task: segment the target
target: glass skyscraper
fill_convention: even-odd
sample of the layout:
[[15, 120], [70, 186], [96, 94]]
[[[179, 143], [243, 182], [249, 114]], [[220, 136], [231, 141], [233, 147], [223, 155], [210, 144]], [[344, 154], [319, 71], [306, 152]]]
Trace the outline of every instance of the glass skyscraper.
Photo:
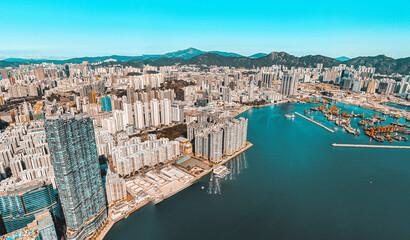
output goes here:
[[50, 211], [54, 217], [61, 218], [61, 210], [59, 205], [51, 183], [41, 182], [34, 182], [25, 184], [14, 189], [9, 190], [0, 194], [0, 208], [1, 214], [7, 233], [9, 233], [25, 227], [35, 219], [35, 214], [39, 213], [45, 210]]
[[92, 234], [96, 231], [104, 224], [107, 217], [106, 203], [104, 191], [101, 178], [96, 145], [95, 136], [92, 120], [84, 114], [73, 116], [67, 114], [47, 117], [45, 123], [45, 128], [58, 190], [67, 226], [67, 235], [68, 239], [84, 239]]
[[112, 111], [112, 109], [111, 100], [109, 96], [106, 96], [101, 98], [102, 111]]

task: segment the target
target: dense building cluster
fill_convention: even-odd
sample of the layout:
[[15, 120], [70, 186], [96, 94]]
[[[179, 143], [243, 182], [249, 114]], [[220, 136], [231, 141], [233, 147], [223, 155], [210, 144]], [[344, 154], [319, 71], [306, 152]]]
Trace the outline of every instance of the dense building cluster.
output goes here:
[[227, 118], [215, 119], [209, 118], [204, 121], [188, 125], [188, 139], [194, 142], [194, 148], [195, 156], [208, 160], [214, 163], [220, 162], [224, 156], [228, 156], [232, 155], [239, 150], [245, 147], [247, 143], [247, 130], [248, 120], [244, 118], [235, 119], [233, 118]]
[[0, 142], [2, 143], [0, 146], [0, 173], [2, 178], [11, 177], [11, 179], [20, 179], [29, 181], [44, 178], [53, 181], [53, 170], [51, 162], [43, 124], [41, 121], [37, 121], [31, 125], [27, 122], [22, 122], [12, 126], [0, 134]]
[[158, 164], [167, 162], [180, 155], [180, 149], [178, 141], [170, 141], [166, 138], [156, 139], [156, 135], [150, 135], [148, 141], [141, 142], [140, 137], [133, 137], [128, 141], [124, 141], [114, 148], [112, 154], [113, 163], [116, 168], [119, 175], [122, 176], [129, 176], [143, 167], [151, 167]]
[[[110, 60], [104, 63], [57, 64], [49, 63], [22, 65], [17, 68], [0, 69], [0, 209], [7, 236], [18, 234], [53, 239], [63, 236], [69, 239], [85, 239], [100, 231], [110, 217], [119, 219], [143, 199], [158, 198], [154, 193], [169, 192], [168, 185], [174, 187], [192, 180], [190, 176], [208, 170], [197, 166], [211, 166], [233, 156], [247, 146], [247, 119], [234, 117], [253, 106], [262, 106], [289, 101], [302, 101], [314, 98], [325, 98], [332, 101], [351, 101], [369, 105], [372, 110], [390, 100], [400, 101], [409, 97], [410, 76], [396, 74], [382, 75], [376, 73], [375, 68], [363, 66], [357, 67], [343, 65], [324, 68], [322, 63], [311, 67], [289, 67], [276, 65], [249, 69], [220, 66], [177, 65], [157, 67], [146, 65], [140, 68], [118, 64]], [[65, 217], [66, 226], [62, 226], [58, 219]], [[189, 172], [183, 171], [174, 166], [178, 164]], [[189, 159], [194, 159], [198, 165], [193, 164]]]

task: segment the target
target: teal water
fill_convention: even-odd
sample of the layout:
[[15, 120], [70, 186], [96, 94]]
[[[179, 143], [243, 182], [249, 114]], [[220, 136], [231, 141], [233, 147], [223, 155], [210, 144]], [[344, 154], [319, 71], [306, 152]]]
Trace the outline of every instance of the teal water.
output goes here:
[[395, 108], [404, 110], [409, 111], [410, 111], [410, 107], [405, 106], [392, 103], [386, 103], [385, 105], [390, 107], [394, 107]]
[[[282, 115], [295, 111], [302, 112], [306, 108], [310, 108], [310, 104], [282, 104], [276, 106], [254, 109], [240, 115], [249, 119], [248, 140], [255, 145], [245, 153], [232, 160], [228, 165], [236, 172], [231, 179], [220, 180], [220, 194], [209, 194], [207, 189], [201, 191], [201, 186], [209, 187], [209, 177], [200, 180], [194, 185], [158, 205], [147, 205], [115, 225], [105, 239], [175, 240], [186, 239], [206, 240], [213, 239], [235, 239], [239, 240], [258, 239], [381, 239], [410, 239], [410, 150], [333, 148], [330, 143], [368, 143], [368, 138], [363, 135], [356, 137], [340, 130], [333, 134], [314, 124], [297, 116], [294, 120], [286, 119]], [[349, 113], [353, 110], [359, 113], [364, 110], [350, 106], [345, 106]], [[333, 125], [323, 120], [323, 124]], [[321, 120], [318, 114], [314, 119]], [[366, 114], [375, 114], [369, 110]]]

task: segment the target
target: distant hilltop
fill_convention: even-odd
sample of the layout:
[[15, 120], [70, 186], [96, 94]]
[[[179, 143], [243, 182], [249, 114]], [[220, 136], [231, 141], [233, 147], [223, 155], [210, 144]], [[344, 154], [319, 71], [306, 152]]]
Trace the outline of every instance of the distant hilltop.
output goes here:
[[53, 63], [57, 64], [76, 63], [78, 64], [87, 61], [91, 63], [104, 62], [104, 64], [120, 64], [128, 66], [140, 67], [147, 64], [155, 66], [166, 66], [178, 64], [215, 65], [220, 66], [243, 67], [250, 68], [277, 65], [283, 65], [289, 67], [316, 67], [317, 64], [323, 64], [324, 67], [332, 67], [340, 64], [353, 65], [356, 67], [360, 66], [375, 67], [377, 73], [384, 74], [389, 74], [396, 73], [406, 75], [410, 75], [410, 57], [397, 59], [392, 58], [384, 55], [355, 57], [351, 59], [344, 56], [336, 58], [332, 58], [320, 55], [310, 55], [299, 57], [283, 52], [259, 53], [249, 56], [245, 56], [231, 52], [215, 51], [204, 51], [194, 48], [190, 48], [182, 50], [155, 55], [126, 56], [118, 55], [94, 57], [89, 57], [73, 58], [64, 60], [38, 59], [9, 58], [4, 60], [0, 60], [0, 68], [9, 67], [14, 67], [28, 63]]
[[344, 62], [342, 61], [345, 61], [349, 60], [351, 59], [345, 56], [340, 56], [342, 57], [335, 58], [336, 60]]

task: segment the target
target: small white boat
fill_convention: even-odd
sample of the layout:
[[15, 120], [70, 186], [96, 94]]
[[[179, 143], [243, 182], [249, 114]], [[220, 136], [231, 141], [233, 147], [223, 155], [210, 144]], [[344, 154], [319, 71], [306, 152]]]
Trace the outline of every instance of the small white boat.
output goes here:
[[213, 172], [215, 175], [216, 176], [214, 177], [223, 178], [229, 174], [230, 174], [231, 171], [225, 166], [220, 166], [218, 167], [213, 170]]
[[293, 114], [285, 114], [285, 116], [283, 117], [288, 118], [295, 118], [295, 115]]

